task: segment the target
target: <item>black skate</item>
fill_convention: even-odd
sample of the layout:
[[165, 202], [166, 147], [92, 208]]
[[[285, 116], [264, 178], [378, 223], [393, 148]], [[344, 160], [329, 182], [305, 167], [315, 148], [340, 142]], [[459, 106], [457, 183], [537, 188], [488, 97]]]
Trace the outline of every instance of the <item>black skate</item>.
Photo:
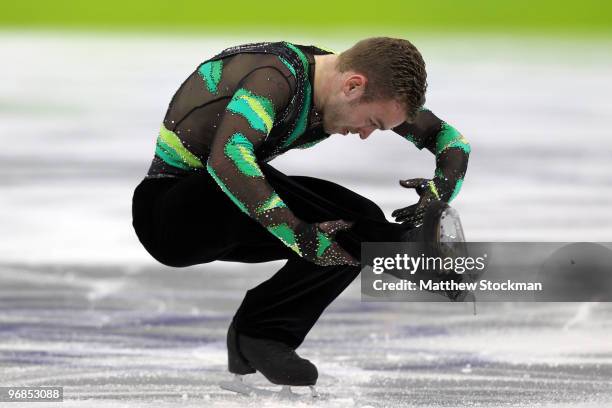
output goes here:
[[[422, 225], [406, 231], [402, 238], [402, 242], [420, 242], [423, 246], [423, 252], [429, 256], [446, 257], [464, 257], [468, 255], [464, 232], [458, 212], [447, 204], [441, 201], [433, 201], [426, 209]], [[478, 280], [482, 271], [478, 274], [472, 273], [457, 274], [452, 270], [435, 270], [433, 275], [427, 277], [435, 281], [453, 280], [457, 282], [473, 282]], [[468, 290], [458, 291], [447, 290], [438, 292], [452, 301], [470, 301], [475, 303], [474, 294]], [[427, 273], [420, 272], [424, 277]]]
[[[238, 334], [232, 322], [229, 328], [227, 337], [228, 357], [228, 370], [235, 375], [233, 381], [224, 381], [220, 383], [221, 388], [245, 395], [273, 396], [282, 398], [293, 399], [303, 398], [304, 395], [292, 393], [290, 386], [309, 386], [311, 390], [310, 397], [316, 398], [320, 397], [314, 387], [318, 377], [317, 367], [309, 361], [298, 356], [294, 349], [280, 342], [268, 339], [260, 339]], [[261, 389], [248, 384], [243, 380], [243, 375], [254, 373], [258, 371], [268, 379], [271, 383], [283, 386], [280, 392]]]
[[228, 361], [228, 368], [231, 373], [241, 375], [255, 373], [256, 371], [249, 363], [240, 351], [237, 333], [232, 322], [228, 330], [227, 337]]

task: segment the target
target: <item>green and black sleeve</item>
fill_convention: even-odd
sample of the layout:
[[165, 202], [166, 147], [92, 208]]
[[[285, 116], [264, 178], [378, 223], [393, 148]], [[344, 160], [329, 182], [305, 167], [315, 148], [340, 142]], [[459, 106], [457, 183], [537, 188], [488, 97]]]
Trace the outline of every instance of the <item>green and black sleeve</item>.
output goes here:
[[256, 150], [264, 141], [289, 102], [292, 92], [290, 81], [275, 66], [263, 66], [259, 69], [254, 70], [242, 79], [226, 107], [218, 126], [205, 167], [220, 187], [240, 210], [258, 222], [299, 256], [321, 265], [340, 265], [352, 262], [334, 240], [314, 224], [304, 222], [295, 215], [267, 181], [262, 172], [256, 156]]
[[436, 165], [434, 176], [429, 183], [429, 188], [436, 198], [449, 203], [456, 197], [460, 190], [466, 173], [471, 146], [461, 133], [452, 126], [438, 118], [435, 114], [426, 108], [422, 108], [413, 123], [404, 123], [393, 129], [393, 131], [412, 143], [419, 149], [425, 148], [435, 155]]

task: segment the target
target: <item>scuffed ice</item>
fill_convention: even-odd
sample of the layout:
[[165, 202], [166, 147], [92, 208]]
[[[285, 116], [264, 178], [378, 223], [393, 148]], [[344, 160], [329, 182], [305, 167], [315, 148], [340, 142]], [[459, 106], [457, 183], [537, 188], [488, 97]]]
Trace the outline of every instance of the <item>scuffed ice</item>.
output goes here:
[[[0, 377], [3, 384], [64, 386], [66, 402], [75, 406], [107, 406], [113, 401], [129, 406], [171, 406], [175, 404], [215, 406], [285, 406], [279, 402], [244, 399], [217, 388], [217, 382], [230, 377], [226, 372], [225, 331], [244, 291], [268, 277], [280, 264], [274, 263], [244, 267], [192, 267], [178, 270], [154, 266], [127, 269], [122, 267], [3, 265], [0, 269], [2, 288], [0, 299]], [[429, 407], [464, 406], [556, 406], [560, 403], [581, 407], [587, 402], [609, 401], [612, 397], [611, 306], [607, 304], [573, 304], [479, 304], [479, 314], [473, 317], [470, 304], [428, 303], [360, 303], [358, 284], [353, 286], [326, 312], [299, 352], [317, 364], [321, 373], [318, 388], [332, 397], [316, 405], [334, 407], [388, 406]], [[268, 386], [263, 377], [255, 376], [254, 384]]]
[[[246, 290], [267, 278], [282, 265], [278, 262], [255, 265], [220, 263], [177, 269], [156, 265], [137, 241], [130, 226], [131, 193], [150, 163], [160, 120], [175, 88], [200, 61], [241, 40], [214, 41], [201, 38], [122, 38], [3, 32], [0, 36], [0, 51], [9, 57], [0, 66], [0, 74], [11, 81], [0, 81], [0, 187], [0, 385], [64, 386], [65, 407], [286, 407], [286, 403], [237, 397], [216, 387], [219, 381], [226, 378], [225, 331]], [[612, 92], [611, 57], [603, 55], [609, 44], [490, 40], [438, 41], [416, 38], [428, 62], [430, 88], [428, 106], [465, 135], [474, 149], [464, 185], [454, 205], [460, 211], [467, 240], [609, 241], [612, 231], [612, 182], [609, 159], [612, 152], [610, 98]], [[479, 304], [477, 317], [469, 304], [427, 303], [360, 303], [359, 282], [355, 282], [324, 315], [299, 351], [320, 367], [319, 390], [332, 396], [317, 407], [407, 407], [508, 406], [592, 408], [610, 406], [612, 399], [612, 307], [608, 304]], [[307, 150], [289, 153], [271, 162], [281, 171], [331, 179], [377, 201], [389, 216], [392, 210], [413, 203], [416, 198], [396, 184], [398, 179], [432, 176], [434, 157], [389, 132], [377, 134], [366, 140], [336, 137]], [[351, 42], [328, 43], [341, 50]], [[254, 383], [265, 386], [263, 377], [255, 376]], [[568, 63], [570, 50], [576, 62]]]

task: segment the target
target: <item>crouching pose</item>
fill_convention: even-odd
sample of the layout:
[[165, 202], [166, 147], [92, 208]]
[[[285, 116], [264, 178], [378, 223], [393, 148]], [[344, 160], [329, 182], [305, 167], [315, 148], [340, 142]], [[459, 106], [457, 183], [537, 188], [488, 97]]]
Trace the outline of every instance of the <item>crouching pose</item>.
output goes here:
[[[359, 249], [360, 242], [400, 241], [408, 231], [422, 224], [429, 202], [450, 202], [460, 191], [471, 147], [458, 131], [425, 108], [426, 68], [419, 51], [407, 40], [390, 38], [368, 38], [339, 55], [316, 47], [283, 42], [250, 44], [229, 48], [198, 66], [176, 91], [161, 125], [153, 161], [145, 178], [136, 188], [133, 199], [133, 226], [142, 244], [155, 259], [168, 266], [179, 267], [207, 263], [215, 260], [250, 263], [287, 259], [273, 277], [248, 291], [233, 319], [227, 336], [230, 372], [240, 375], [259, 371], [272, 382], [285, 385], [315, 385], [318, 369], [295, 352], [326, 307], [353, 281], [360, 272]], [[418, 190], [420, 202], [394, 212], [395, 222], [389, 222], [375, 202], [333, 182], [306, 176], [287, 176], [268, 164], [272, 159], [292, 149], [306, 149], [334, 135], [358, 134], [363, 140], [375, 130], [391, 130], [408, 141], [435, 154], [436, 166], [433, 178], [402, 180], [400, 185]]]

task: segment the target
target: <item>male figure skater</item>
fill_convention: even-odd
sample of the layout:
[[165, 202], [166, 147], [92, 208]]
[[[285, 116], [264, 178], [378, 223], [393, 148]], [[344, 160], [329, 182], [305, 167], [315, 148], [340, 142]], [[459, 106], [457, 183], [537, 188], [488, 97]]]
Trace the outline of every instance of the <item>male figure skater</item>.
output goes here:
[[[420, 52], [407, 40], [383, 37], [364, 39], [339, 55], [311, 46], [303, 46], [285, 42], [250, 44], [230, 48], [198, 66], [173, 96], [158, 136], [154, 159], [145, 179], [136, 188], [133, 199], [133, 226], [143, 246], [158, 262], [179, 268], [218, 260], [251, 263], [287, 259], [285, 264], [273, 277], [248, 291], [228, 330], [229, 371], [238, 375], [259, 371], [276, 385], [314, 385], [318, 377], [316, 366], [294, 352], [325, 309], [359, 274], [359, 242], [399, 241], [407, 230], [420, 225], [427, 203], [437, 200], [451, 202], [461, 187], [471, 147], [459, 132], [423, 107], [427, 83], [425, 65]], [[402, 187], [415, 188], [421, 197], [418, 203], [392, 212], [398, 223], [388, 222], [377, 204], [335, 183], [306, 176], [286, 176], [267, 163], [275, 157], [294, 148], [305, 149], [336, 134], [356, 133], [364, 140], [376, 129], [390, 129], [421, 149], [426, 148], [436, 155], [436, 171], [431, 179], [401, 180]]]

